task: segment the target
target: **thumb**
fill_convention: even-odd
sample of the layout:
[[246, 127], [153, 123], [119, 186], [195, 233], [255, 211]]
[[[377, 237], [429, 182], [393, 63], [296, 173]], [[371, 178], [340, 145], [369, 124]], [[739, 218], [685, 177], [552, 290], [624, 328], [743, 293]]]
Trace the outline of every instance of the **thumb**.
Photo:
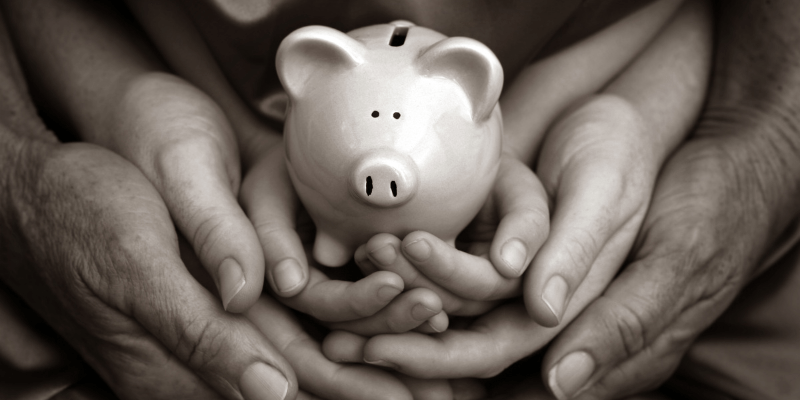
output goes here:
[[[157, 261], [138, 269], [151, 276], [138, 285], [138, 292], [128, 297], [130, 303], [128, 312], [148, 331], [152, 334], [182, 363], [219, 393], [230, 399], [261, 399], [278, 400], [295, 398], [298, 388], [296, 378], [291, 367], [276, 348], [242, 315], [226, 313], [220, 306], [217, 300], [196, 281], [174, 253], [159, 255]], [[156, 257], [147, 257], [147, 250], [142, 249], [141, 263], [146, 263]]]
[[123, 100], [127, 112], [122, 119], [122, 132], [126, 133], [112, 147], [137, 165], [158, 190], [179, 230], [190, 242], [201, 262], [215, 282], [224, 308], [234, 312], [242, 312], [255, 302], [262, 291], [264, 270], [263, 261], [255, 231], [236, 200], [236, 193], [240, 176], [237, 150], [231, 126], [221, 109], [205, 94], [178, 78], [165, 74], [154, 74], [134, 88]]
[[[739, 183], [713, 168], [714, 159], [708, 159], [709, 148], [695, 144], [686, 146], [664, 170], [641, 235], [642, 243], [632, 259], [636, 261], [626, 267], [605, 292], [565, 329], [549, 350], [545, 358], [543, 373], [550, 389], [559, 399], [576, 398], [587, 399], [620, 397], [656, 387], [669, 377], [694, 339], [714, 321], [729, 305], [743, 284], [747, 265], [757, 261], [757, 236], [767, 236], [755, 228], [743, 235], [742, 217], [749, 218], [749, 213], [729, 212], [744, 203], [733, 197], [728, 185]], [[725, 201], [733, 201], [737, 207], [730, 207]], [[685, 176], [693, 176], [691, 183], [685, 180]]]

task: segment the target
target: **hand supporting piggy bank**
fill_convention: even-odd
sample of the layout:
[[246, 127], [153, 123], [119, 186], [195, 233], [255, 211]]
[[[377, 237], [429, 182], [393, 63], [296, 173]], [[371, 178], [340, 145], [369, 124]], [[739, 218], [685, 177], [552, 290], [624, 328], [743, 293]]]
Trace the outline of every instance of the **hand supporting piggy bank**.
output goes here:
[[289, 174], [299, 197], [315, 223], [317, 230], [313, 251], [314, 258], [325, 266], [341, 266], [350, 260], [356, 248], [375, 234], [385, 232], [401, 237], [415, 230], [425, 230], [454, 245], [456, 237], [472, 220], [485, 202], [496, 177], [501, 152], [502, 120], [498, 100], [503, 84], [502, 66], [490, 49], [476, 40], [459, 37], [448, 38], [440, 33], [402, 21], [390, 24], [370, 26], [345, 33], [327, 27], [311, 26], [298, 29], [284, 39], [277, 53], [277, 72], [289, 98], [284, 133], [285, 151]]

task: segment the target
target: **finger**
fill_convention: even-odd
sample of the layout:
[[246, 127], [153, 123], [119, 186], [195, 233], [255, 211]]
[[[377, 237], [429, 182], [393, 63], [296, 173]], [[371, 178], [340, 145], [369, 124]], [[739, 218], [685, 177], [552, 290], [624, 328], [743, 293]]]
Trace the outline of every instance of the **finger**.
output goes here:
[[549, 234], [548, 196], [531, 169], [512, 157], [503, 157], [493, 194], [501, 221], [493, 238], [490, 253], [490, 259], [500, 274], [507, 278], [517, 278], [522, 275]]
[[484, 385], [479, 381], [475, 379], [454, 379], [449, 381], [452, 389], [454, 400], [479, 400], [488, 398], [487, 391]]
[[[655, 167], [641, 160], [642, 154], [636, 154], [644, 135], [640, 134], [636, 114], [625, 102], [603, 98], [576, 111], [557, 125], [548, 137], [545, 149], [558, 154], [542, 153], [540, 176], [555, 192], [555, 208], [549, 237], [535, 258], [525, 280], [525, 301], [532, 317], [541, 324], [551, 327], [559, 324], [575, 291], [583, 281], [603, 249], [613, 240], [626, 242], [618, 255], [624, 257], [633, 241], [636, 230], [645, 212], [652, 187], [650, 176]], [[627, 234], [614, 237], [623, 230]]]
[[[153, 335], [183, 364], [218, 392], [228, 398], [263, 399], [280, 399], [293, 397], [297, 389], [296, 379], [291, 367], [273, 345], [243, 317], [226, 313], [210, 293], [204, 290], [189, 274], [178, 258], [177, 251], [165, 252], [163, 243], [175, 242], [174, 237], [168, 241], [168, 234], [155, 235], [151, 233], [147, 238], [138, 242], [131, 251], [136, 254], [135, 265], [122, 267], [128, 271], [136, 271], [137, 275], [149, 278], [120, 291], [124, 297], [123, 308], [125, 313], [133, 316], [148, 331]], [[165, 225], [163, 232], [172, 228]]]
[[406, 385], [415, 400], [453, 400], [453, 391], [448, 381], [443, 379], [420, 379], [401, 374], [394, 374], [398, 379]]
[[355, 282], [332, 280], [315, 268], [309, 268], [310, 278], [304, 290], [292, 298], [280, 299], [283, 303], [300, 312], [310, 315], [319, 320], [329, 322], [338, 322], [356, 320], [371, 316], [382, 309], [400, 294], [403, 290], [403, 283], [401, 278], [396, 274], [386, 271], [379, 271]]
[[445, 311], [442, 311], [430, 318], [424, 323], [415, 328], [416, 332], [431, 334], [444, 332], [448, 328], [449, 324], [449, 319]]
[[[511, 304], [500, 307], [481, 319], [466, 330], [449, 330], [435, 336], [431, 336], [412, 332], [394, 335], [379, 335], [368, 340], [363, 351], [363, 360], [370, 364], [386, 367], [417, 378], [452, 378], [473, 377], [486, 378], [494, 376], [519, 359], [531, 353], [549, 339], [548, 332], [529, 318], [522, 304]], [[331, 339], [343, 339], [339, 336]]]
[[322, 351], [326, 358], [334, 362], [345, 363], [359, 363], [363, 362], [363, 350], [367, 341], [366, 337], [347, 331], [340, 331], [334, 330], [325, 337], [322, 344]]
[[[655, 388], [668, 378], [693, 340], [711, 321], [706, 316], [712, 302], [699, 304], [682, 311], [686, 304], [680, 298], [685, 289], [692, 287], [689, 276], [674, 276], [675, 262], [683, 263], [687, 261], [684, 257], [667, 256], [659, 259], [643, 260], [631, 266], [611, 284], [607, 292], [588, 307], [557, 339], [548, 352], [544, 363], [545, 379], [553, 394], [560, 400], [579, 397], [583, 393], [591, 394], [590, 398], [616, 398]], [[686, 329], [694, 324], [695, 329]]]
[[137, 102], [154, 91], [162, 93], [155, 109], [148, 107], [127, 107], [135, 111], [127, 116], [126, 123], [136, 128], [116, 147], [139, 167], [159, 191], [180, 231], [188, 238], [201, 261], [215, 282], [225, 309], [239, 313], [248, 307], [258, 298], [263, 286], [263, 256], [257, 252], [259, 245], [254, 229], [236, 201], [240, 174], [236, 147], [231, 128], [224, 114], [206, 95], [177, 78], [165, 74], [159, 79], [152, 79], [128, 96], [124, 101]]
[[320, 345], [305, 333], [300, 325], [288, 311], [274, 300], [264, 295], [260, 300], [247, 312], [247, 316], [258, 328], [267, 337], [281, 350], [297, 372], [300, 385], [306, 390], [316, 395], [331, 399], [363, 400], [380, 399], [412, 399], [411, 395], [402, 383], [385, 371], [374, 368], [330, 362], [321, 352]]
[[489, 260], [460, 251], [429, 233], [420, 231], [416, 231], [406, 236], [402, 243], [402, 251], [406, 258], [422, 273], [430, 280], [460, 297], [475, 300], [493, 300], [514, 297], [520, 293], [520, 279], [508, 279], [501, 275]]
[[302, 390], [299, 390], [297, 395], [296, 400], [325, 400], [320, 397], [314, 395], [310, 393], [306, 392]]
[[402, 278], [406, 289], [417, 288], [425, 288], [434, 292], [442, 301], [443, 310], [452, 315], [479, 315], [496, 306], [496, 302], [490, 302], [470, 300], [459, 297], [435, 283], [419, 272], [400, 252], [401, 240], [392, 235], [388, 234], [379, 234], [372, 237], [366, 244], [359, 247], [354, 256], [356, 262], [364, 273], [379, 270], [394, 272]]
[[[359, 246], [354, 254], [354, 260], [356, 264], [359, 268], [364, 276], [367, 276], [377, 271], [378, 270], [368, 257], [365, 245]], [[404, 282], [409, 282], [404, 279]]]
[[274, 292], [282, 297], [291, 297], [300, 292], [305, 286], [309, 277], [307, 258], [301, 240], [296, 231], [296, 220], [299, 203], [288, 175], [286, 168], [282, 146], [275, 146], [256, 163], [247, 174], [243, 183], [240, 200], [257, 233], [265, 260], [266, 278]]
[[[548, 385], [555, 395], [561, 399], [574, 397], [583, 391], [587, 396], [616, 397], [653, 387], [663, 382], [677, 365], [681, 357], [696, 336], [705, 329], [726, 309], [742, 285], [742, 268], [756, 260], [748, 260], [748, 254], [762, 235], [741, 235], [742, 214], [716, 211], [733, 209], [740, 210], [743, 202], [730, 187], [732, 169], [720, 169], [719, 156], [728, 161], [729, 153], [720, 154], [722, 146], [718, 143], [690, 142], [680, 150], [662, 173], [649, 215], [643, 226], [642, 242], [634, 259], [599, 298], [563, 331], [546, 355], [544, 363]], [[686, 181], [685, 176], [693, 176], [692, 181]]]
[[341, 322], [328, 324], [329, 328], [335, 330], [346, 330], [364, 336], [372, 336], [385, 333], [400, 333], [409, 331], [419, 326], [438, 314], [442, 311], [441, 300], [431, 291], [419, 288], [410, 290], [399, 295], [388, 305], [372, 316], [352, 321]]

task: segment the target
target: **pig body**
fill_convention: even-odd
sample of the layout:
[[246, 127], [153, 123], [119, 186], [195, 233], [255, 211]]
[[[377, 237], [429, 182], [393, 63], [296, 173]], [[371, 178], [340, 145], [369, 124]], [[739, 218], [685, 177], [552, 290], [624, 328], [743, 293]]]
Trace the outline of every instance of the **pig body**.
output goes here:
[[415, 230], [427, 231], [452, 244], [485, 202], [496, 177], [501, 150], [502, 120], [497, 102], [503, 81], [501, 65], [487, 47], [471, 39], [446, 37], [434, 31], [402, 22], [358, 29], [347, 34], [329, 28], [316, 26], [302, 28], [285, 38], [278, 52], [278, 73], [290, 99], [283, 133], [288, 170], [297, 193], [317, 227], [313, 254], [316, 261], [329, 266], [340, 266], [350, 260], [356, 248], [377, 233], [386, 232], [401, 237]]

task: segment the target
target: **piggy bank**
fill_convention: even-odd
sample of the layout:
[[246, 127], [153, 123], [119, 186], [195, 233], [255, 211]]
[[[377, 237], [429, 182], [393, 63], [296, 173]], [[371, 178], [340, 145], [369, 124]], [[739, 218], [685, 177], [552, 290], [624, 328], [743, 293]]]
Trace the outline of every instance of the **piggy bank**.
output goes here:
[[498, 171], [502, 136], [502, 119], [498, 103], [503, 81], [502, 66], [490, 49], [476, 40], [460, 37], [449, 38], [437, 32], [401, 20], [393, 23], [360, 28], [346, 34], [328, 27], [310, 26], [296, 30], [283, 40], [277, 54], [277, 72], [289, 99], [284, 128], [285, 157], [292, 183], [317, 228], [313, 252], [314, 258], [323, 265], [340, 266], [349, 261], [357, 247], [377, 233], [386, 232], [401, 238], [415, 230], [426, 230], [454, 246], [456, 237], [475, 216], [486, 201]]

